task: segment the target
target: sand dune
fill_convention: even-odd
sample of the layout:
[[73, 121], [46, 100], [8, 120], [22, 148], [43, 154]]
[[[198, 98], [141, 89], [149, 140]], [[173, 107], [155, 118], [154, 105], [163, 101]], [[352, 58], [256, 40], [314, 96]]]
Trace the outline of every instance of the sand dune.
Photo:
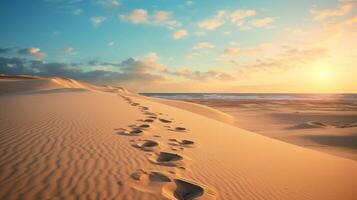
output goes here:
[[313, 121], [309, 121], [311, 122], [307, 122], [295, 125], [289, 128], [290, 129], [302, 129], [317, 128], [323, 128], [331, 126], [325, 123]]
[[182, 109], [182, 105], [164, 104], [155, 100], [131, 93], [120, 87], [96, 86], [68, 79], [57, 78], [25, 77], [8, 78], [2, 75], [0, 83], [0, 169], [0, 199], [194, 199], [355, 199], [357, 192], [354, 187], [357, 180], [357, 162], [295, 146], [240, 129], [216, 119], [215, 110], [199, 106], [189, 111]]
[[254, 100], [189, 100], [191, 101], [209, 106], [234, 116], [234, 125], [241, 128], [272, 138], [311, 149], [355, 160], [357, 160], [357, 139], [356, 141], [357, 129], [356, 123], [357, 117], [357, 104], [354, 100], [340, 99], [336, 98], [327, 100], [298, 100], [294, 101], [285, 99], [275, 100], [264, 99]]

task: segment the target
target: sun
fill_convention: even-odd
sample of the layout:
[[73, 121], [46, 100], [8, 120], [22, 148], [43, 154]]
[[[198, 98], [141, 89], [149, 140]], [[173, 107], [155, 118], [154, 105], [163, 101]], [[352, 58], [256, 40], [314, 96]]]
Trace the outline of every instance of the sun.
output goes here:
[[318, 79], [322, 81], [324, 81], [328, 80], [331, 76], [330, 72], [327, 70], [320, 70], [318, 73]]

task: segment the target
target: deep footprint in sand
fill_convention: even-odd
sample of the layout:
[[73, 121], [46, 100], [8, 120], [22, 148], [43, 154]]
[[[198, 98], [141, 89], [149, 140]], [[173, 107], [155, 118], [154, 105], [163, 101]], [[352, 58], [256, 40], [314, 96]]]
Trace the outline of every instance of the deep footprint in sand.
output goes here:
[[142, 130], [137, 128], [133, 128], [131, 131], [123, 130], [118, 132], [118, 134], [122, 135], [131, 136], [139, 136], [143, 134], [145, 132]]
[[172, 139], [167, 139], [171, 142], [167, 143], [173, 146], [178, 146], [189, 147], [193, 147], [195, 143], [194, 141], [188, 140], [182, 139], [184, 140]]
[[203, 199], [216, 199], [216, 196], [214, 192], [208, 188], [199, 184], [187, 180], [179, 179], [173, 179], [173, 181], [169, 183], [166, 184], [162, 189], [162, 194], [166, 197], [170, 199], [185, 200], [193, 200], [198, 198]]
[[155, 171], [147, 171], [140, 169], [135, 172], [131, 174], [131, 178], [137, 181], [142, 181], [159, 182], [171, 182], [171, 179], [163, 173]]
[[143, 110], [149, 110], [149, 108], [144, 106], [141, 106], [140, 109]]
[[186, 128], [182, 127], [177, 127], [176, 126], [175, 131], [179, 131], [183, 132], [187, 130]]
[[172, 121], [170, 120], [165, 119], [161, 118], [159, 120], [164, 123], [172, 123]]
[[151, 157], [148, 159], [153, 163], [158, 165], [173, 166], [180, 166], [184, 165], [183, 159], [185, 159], [180, 155], [175, 153], [165, 152], [159, 152], [161, 153], [155, 154]]
[[151, 123], [155, 121], [154, 119], [147, 119], [143, 120], [143, 122]]
[[153, 140], [146, 140], [142, 141], [138, 143], [133, 145], [134, 147], [139, 148], [145, 151], [154, 151], [158, 149], [159, 149], [159, 143]]
[[139, 126], [139, 128], [148, 129], [151, 127], [149, 124], [143, 124]]

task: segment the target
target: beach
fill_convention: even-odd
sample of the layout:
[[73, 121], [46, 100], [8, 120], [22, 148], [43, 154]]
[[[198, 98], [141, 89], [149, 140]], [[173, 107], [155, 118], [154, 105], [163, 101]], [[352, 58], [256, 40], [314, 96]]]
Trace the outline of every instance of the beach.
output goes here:
[[357, 160], [357, 105], [356, 96], [352, 94], [147, 94], [150, 96], [169, 99], [177, 99], [208, 106], [233, 116], [232, 124], [236, 126], [268, 137], [315, 150], [355, 160]]
[[98, 86], [69, 79], [55, 77], [47, 78], [28, 76], [2, 76], [0, 83], [0, 133], [1, 149], [0, 162], [0, 199], [350, 199], [354, 199], [357, 193], [354, 188], [357, 178], [357, 165], [356, 161], [304, 148], [274, 139], [234, 126], [234, 117], [213, 108], [188, 102], [158, 99], [138, 95], [120, 87], [108, 86]]

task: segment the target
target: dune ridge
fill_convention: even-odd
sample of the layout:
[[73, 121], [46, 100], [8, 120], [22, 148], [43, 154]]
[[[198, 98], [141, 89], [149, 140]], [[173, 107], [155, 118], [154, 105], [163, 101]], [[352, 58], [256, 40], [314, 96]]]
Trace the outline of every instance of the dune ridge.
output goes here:
[[215, 119], [215, 117], [202, 115], [203, 106], [198, 113], [160, 102], [134, 94], [120, 87], [100, 86], [59, 78], [13, 78], [9, 80], [3, 75], [0, 82], [0, 151], [5, 153], [0, 154], [0, 199], [352, 199], [357, 196], [354, 186], [357, 180], [357, 162], [295, 146], [252, 133]]

